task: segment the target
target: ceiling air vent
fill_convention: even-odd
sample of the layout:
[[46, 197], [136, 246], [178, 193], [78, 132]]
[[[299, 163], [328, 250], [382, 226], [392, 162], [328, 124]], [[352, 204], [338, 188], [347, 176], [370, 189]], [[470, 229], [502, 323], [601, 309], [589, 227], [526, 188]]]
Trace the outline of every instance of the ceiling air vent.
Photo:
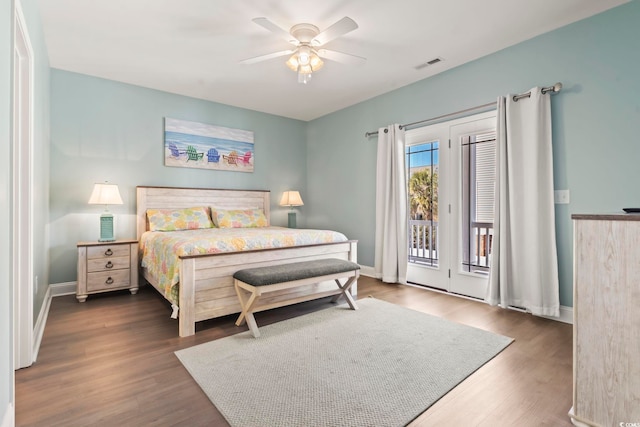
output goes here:
[[426, 67], [431, 66], [443, 61], [443, 59], [439, 57], [433, 59], [421, 64], [414, 67], [416, 70], [420, 70]]

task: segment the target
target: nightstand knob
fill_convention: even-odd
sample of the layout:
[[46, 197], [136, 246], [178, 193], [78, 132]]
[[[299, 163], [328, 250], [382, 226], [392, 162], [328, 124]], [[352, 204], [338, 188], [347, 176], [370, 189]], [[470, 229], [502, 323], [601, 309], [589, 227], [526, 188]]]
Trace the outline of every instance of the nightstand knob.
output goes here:
[[109, 260], [105, 266], [105, 268], [109, 269], [113, 268], [114, 264], [113, 266], [113, 263], [110, 261]]
[[105, 251], [104, 255], [105, 253], [105, 256], [109, 256], [113, 255], [113, 251], [109, 248]]
[[104, 282], [107, 284], [111, 284], [115, 281], [111, 278], [113, 277], [108, 277], [108, 279]]

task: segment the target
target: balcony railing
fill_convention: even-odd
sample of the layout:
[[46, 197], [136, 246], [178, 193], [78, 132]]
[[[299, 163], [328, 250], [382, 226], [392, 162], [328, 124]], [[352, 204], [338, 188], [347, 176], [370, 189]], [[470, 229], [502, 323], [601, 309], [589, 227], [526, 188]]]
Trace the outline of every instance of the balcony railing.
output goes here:
[[409, 234], [408, 238], [409, 248], [409, 262], [432, 266], [438, 266], [438, 222], [429, 220], [409, 220]]
[[479, 222], [472, 222], [469, 236], [468, 243], [464, 249], [463, 258], [463, 267], [465, 271], [479, 273], [489, 273], [490, 259], [492, 246], [493, 234], [493, 223]]
[[[439, 259], [438, 250], [438, 222], [427, 220], [409, 220], [408, 238], [409, 250], [409, 262], [423, 265], [434, 266], [438, 266]], [[482, 222], [472, 222], [470, 226], [470, 235], [463, 245], [463, 260], [462, 264], [465, 271], [480, 273], [488, 273], [489, 269], [493, 235], [493, 224]]]

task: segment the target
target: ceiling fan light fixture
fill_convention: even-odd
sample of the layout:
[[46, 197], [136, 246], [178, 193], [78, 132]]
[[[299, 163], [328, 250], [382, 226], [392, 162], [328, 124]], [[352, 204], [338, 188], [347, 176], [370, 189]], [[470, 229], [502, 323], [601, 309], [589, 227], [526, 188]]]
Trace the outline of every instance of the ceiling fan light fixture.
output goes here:
[[299, 69], [298, 70], [299, 73], [310, 74], [314, 71], [310, 65], [300, 65]]
[[312, 67], [313, 71], [317, 71], [323, 67], [324, 63], [318, 55], [314, 52], [310, 57], [309, 65]]
[[314, 50], [305, 46], [301, 46], [286, 62], [286, 65], [293, 71], [298, 72], [298, 82], [306, 84], [311, 78], [311, 74], [316, 71], [317, 71], [323, 67], [324, 63]]
[[240, 63], [252, 64], [293, 53], [285, 63], [290, 69], [298, 74], [298, 82], [306, 84], [311, 78], [312, 73], [321, 69], [325, 62], [319, 57], [342, 63], [362, 63], [366, 58], [321, 48], [317, 49], [325, 44], [358, 28], [357, 24], [350, 17], [344, 17], [321, 32], [317, 26], [307, 23], [296, 24], [288, 31], [270, 21], [268, 18], [260, 17], [252, 20], [257, 24], [277, 35], [296, 47], [292, 50], [284, 50], [244, 60]]
[[299, 63], [302, 65], [307, 65], [309, 64], [312, 53], [311, 49], [307, 46], [304, 46], [304, 45], [299, 47], [297, 54]]
[[293, 71], [297, 72], [300, 64], [298, 60], [298, 58], [297, 53], [293, 55], [286, 61], [286, 65]]

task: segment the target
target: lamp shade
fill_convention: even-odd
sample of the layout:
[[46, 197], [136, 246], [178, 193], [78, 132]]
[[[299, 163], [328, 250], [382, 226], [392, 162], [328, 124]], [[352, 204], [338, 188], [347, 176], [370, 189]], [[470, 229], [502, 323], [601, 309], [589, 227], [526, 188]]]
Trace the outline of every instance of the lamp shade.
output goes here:
[[116, 184], [96, 183], [94, 187], [93, 191], [88, 202], [90, 204], [117, 205], [123, 204], [123, 202]]
[[298, 191], [285, 191], [282, 196], [280, 203], [281, 206], [303, 206], [304, 204]]

